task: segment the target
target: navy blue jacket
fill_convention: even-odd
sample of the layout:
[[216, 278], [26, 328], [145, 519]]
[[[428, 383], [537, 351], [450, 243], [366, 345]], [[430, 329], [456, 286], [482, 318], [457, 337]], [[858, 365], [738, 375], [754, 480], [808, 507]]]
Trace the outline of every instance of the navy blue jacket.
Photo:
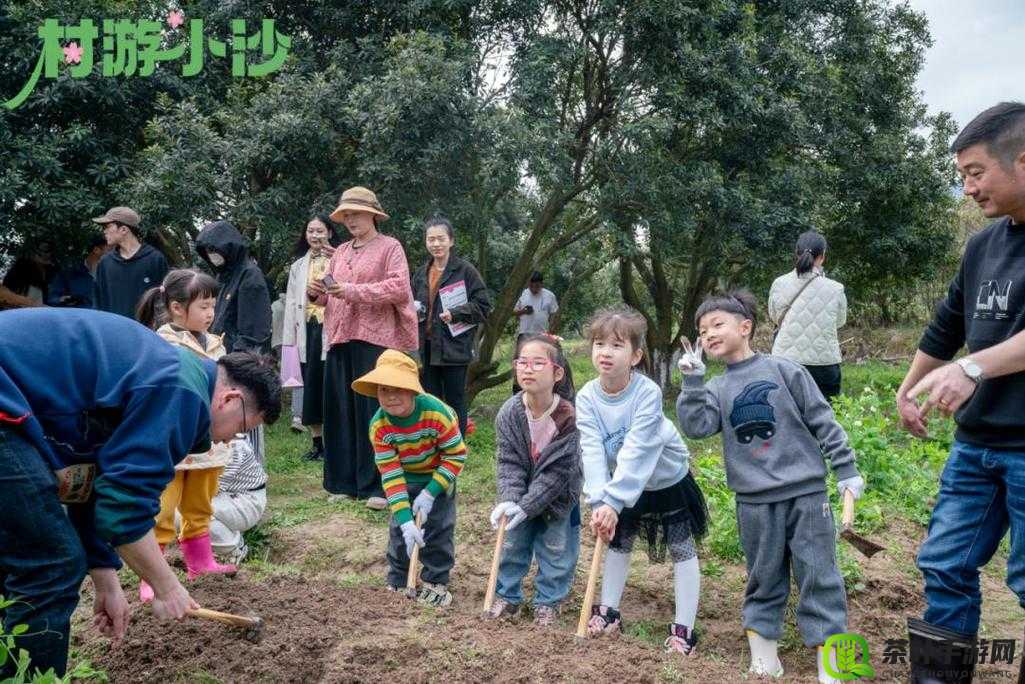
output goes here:
[[174, 465], [190, 453], [209, 445], [210, 404], [216, 379], [216, 365], [183, 348], [170, 345], [150, 329], [121, 316], [92, 310], [35, 308], [0, 312], [0, 429], [19, 429], [53, 471], [72, 464], [95, 463], [97, 468], [91, 502], [67, 507], [85, 548], [89, 567], [120, 567], [112, 547], [140, 540], [154, 525], [162, 491], [174, 475]]
[[[54, 276], [49, 285], [46, 303], [51, 306], [69, 306], [83, 308], [94, 308], [94, 300], [95, 280], [89, 270], [82, 261], [72, 266], [62, 269]], [[61, 302], [64, 296], [72, 298], [70, 302]]]

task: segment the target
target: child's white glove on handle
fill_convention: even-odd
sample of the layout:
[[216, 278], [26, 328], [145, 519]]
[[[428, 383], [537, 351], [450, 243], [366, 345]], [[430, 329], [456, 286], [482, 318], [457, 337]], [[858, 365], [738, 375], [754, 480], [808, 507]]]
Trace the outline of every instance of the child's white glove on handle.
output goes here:
[[400, 527], [407, 551], [407, 556], [412, 556], [415, 546], [423, 547], [425, 542], [422, 531], [416, 525], [412, 520], [407, 522], [402, 523]]
[[434, 496], [425, 488], [419, 492], [412, 505], [412, 510], [414, 517], [421, 513], [424, 521], [426, 521], [433, 507], [435, 500]]
[[839, 481], [837, 485], [839, 494], [842, 498], [846, 489], [851, 490], [855, 499], [859, 499], [862, 495], [865, 489], [866, 484], [863, 478], [859, 475]]
[[503, 514], [506, 518], [506, 530], [509, 531], [526, 519], [526, 514], [518, 504], [507, 500], [496, 505], [491, 514], [490, 519], [493, 529], [497, 529]]
[[696, 340], [695, 344], [692, 348], [690, 341], [684, 336], [681, 340], [681, 345], [683, 352], [678, 361], [678, 369], [685, 375], [704, 375], [706, 372], [706, 366], [703, 360], [703, 351], [700, 339]]

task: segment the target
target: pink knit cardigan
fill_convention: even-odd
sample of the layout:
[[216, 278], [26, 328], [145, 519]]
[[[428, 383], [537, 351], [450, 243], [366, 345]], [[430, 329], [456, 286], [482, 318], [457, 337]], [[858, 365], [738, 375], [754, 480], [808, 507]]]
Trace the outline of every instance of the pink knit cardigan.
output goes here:
[[316, 301], [326, 304], [324, 326], [325, 348], [354, 340], [364, 341], [384, 347], [412, 352], [418, 349], [418, 321], [414, 310], [407, 260], [401, 243], [391, 236], [379, 235], [359, 249], [353, 250], [351, 240], [338, 247], [330, 260], [327, 271], [343, 288], [342, 297], [322, 296]]

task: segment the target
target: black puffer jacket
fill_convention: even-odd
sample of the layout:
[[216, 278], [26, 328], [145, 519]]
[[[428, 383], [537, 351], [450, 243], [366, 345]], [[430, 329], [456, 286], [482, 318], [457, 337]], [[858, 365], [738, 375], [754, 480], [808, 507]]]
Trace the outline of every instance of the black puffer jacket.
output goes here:
[[[413, 274], [411, 281], [414, 299], [423, 305], [423, 312], [418, 313], [419, 325], [420, 354], [423, 365], [448, 366], [467, 365], [473, 360], [478, 329], [470, 330], [456, 337], [452, 336], [446, 323], [439, 318], [443, 311], [439, 294], [435, 296], [430, 333], [427, 333], [425, 314], [429, 295], [428, 270], [434, 262], [431, 258]], [[467, 292], [467, 303], [450, 310], [455, 323], [479, 324], [484, 322], [493, 307], [490, 295], [477, 270], [467, 261], [452, 254], [439, 281], [438, 289], [464, 281]], [[430, 358], [425, 358], [426, 342], [430, 342]]]
[[[223, 335], [224, 345], [228, 352], [241, 351], [268, 351], [271, 335], [271, 316], [270, 299], [265, 277], [254, 259], [248, 256], [247, 241], [232, 224], [226, 221], [218, 221], [206, 225], [196, 239], [196, 251], [216, 272], [221, 288], [217, 299], [215, 316], [210, 332]], [[224, 257], [225, 263], [219, 267], [212, 265], [209, 256], [210, 251], [215, 251]]]

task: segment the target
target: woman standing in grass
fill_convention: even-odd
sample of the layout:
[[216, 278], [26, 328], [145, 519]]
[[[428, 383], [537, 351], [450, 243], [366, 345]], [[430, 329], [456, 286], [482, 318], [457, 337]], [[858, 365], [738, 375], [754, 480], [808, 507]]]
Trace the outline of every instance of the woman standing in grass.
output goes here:
[[303, 380], [303, 395], [301, 411], [301, 423], [309, 429], [312, 439], [312, 449], [303, 457], [309, 460], [322, 460], [324, 456], [323, 429], [324, 362], [322, 358], [325, 307], [310, 300], [305, 293], [309, 285], [320, 281], [327, 271], [329, 260], [338, 242], [335, 224], [327, 215], [315, 214], [310, 218], [298, 239], [294, 251], [297, 258], [290, 267], [286, 294], [282, 333], [282, 344], [296, 346], [300, 360]]
[[794, 270], [777, 278], [770, 289], [768, 308], [770, 318], [779, 328], [772, 350], [772, 355], [790, 359], [805, 366], [826, 398], [830, 399], [841, 392], [841, 355], [837, 330], [846, 324], [847, 302], [842, 284], [825, 276], [823, 268], [827, 246], [826, 239], [814, 230], [802, 234], [797, 241]]
[[[481, 277], [471, 263], [451, 253], [454, 243], [454, 229], [447, 218], [435, 214], [424, 223], [426, 247], [431, 257], [412, 276], [413, 294], [418, 315], [422, 382], [427, 392], [442, 399], [457, 412], [461, 434], [467, 434], [467, 413], [465, 390], [468, 365], [474, 358], [478, 324], [483, 323], [492, 309], [492, 302]], [[466, 297], [464, 302], [447, 308], [443, 297], [447, 292]]]
[[374, 192], [362, 187], [353, 187], [345, 191], [330, 219], [345, 225], [352, 238], [336, 249], [329, 262], [324, 278], [307, 282], [307, 295], [312, 303], [325, 307], [324, 329], [327, 346], [324, 388], [324, 486], [332, 500], [365, 499], [368, 508], [384, 511], [388, 506], [382, 487], [367, 429], [379, 407], [376, 397], [359, 394], [351, 389], [352, 382], [373, 369], [379, 356], [389, 348], [411, 353], [418, 348], [416, 315], [414, 311], [407, 260], [401, 242], [378, 231], [379, 225], [388, 218]]

